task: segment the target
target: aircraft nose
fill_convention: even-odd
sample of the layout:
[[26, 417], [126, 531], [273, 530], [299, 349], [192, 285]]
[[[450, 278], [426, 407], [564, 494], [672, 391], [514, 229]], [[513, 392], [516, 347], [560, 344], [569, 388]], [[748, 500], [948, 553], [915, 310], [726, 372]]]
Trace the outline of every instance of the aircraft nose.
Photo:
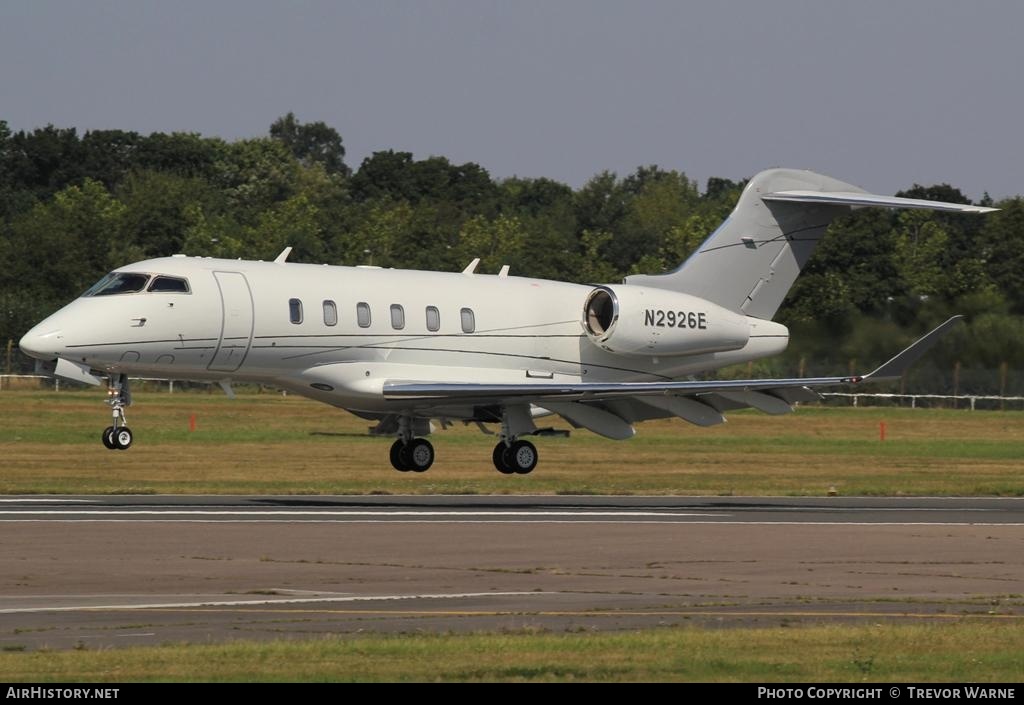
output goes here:
[[19, 343], [20, 350], [31, 357], [42, 360], [54, 360], [57, 356], [57, 352], [63, 348], [62, 337], [62, 330], [50, 327], [46, 329], [42, 324], [32, 329], [22, 337]]

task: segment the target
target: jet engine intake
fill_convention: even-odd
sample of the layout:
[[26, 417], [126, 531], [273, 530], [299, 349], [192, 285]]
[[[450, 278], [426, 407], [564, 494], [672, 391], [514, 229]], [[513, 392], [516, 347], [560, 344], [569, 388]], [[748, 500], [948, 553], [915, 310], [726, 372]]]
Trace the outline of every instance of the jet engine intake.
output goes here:
[[741, 349], [746, 345], [750, 336], [750, 326], [746, 317], [700, 298], [668, 290], [626, 285], [614, 286], [598, 286], [588, 296], [584, 305], [582, 324], [591, 341], [603, 349], [616, 354], [643, 356], [666, 356], [699, 354]]

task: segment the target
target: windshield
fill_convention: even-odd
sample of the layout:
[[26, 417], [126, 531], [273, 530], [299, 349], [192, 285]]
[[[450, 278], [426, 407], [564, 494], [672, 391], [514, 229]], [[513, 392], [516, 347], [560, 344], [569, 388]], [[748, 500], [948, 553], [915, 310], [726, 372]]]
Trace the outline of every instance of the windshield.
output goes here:
[[149, 279], [149, 275], [138, 273], [130, 273], [112, 272], [104, 277], [85, 292], [82, 297], [103, 296], [139, 292], [143, 290]]

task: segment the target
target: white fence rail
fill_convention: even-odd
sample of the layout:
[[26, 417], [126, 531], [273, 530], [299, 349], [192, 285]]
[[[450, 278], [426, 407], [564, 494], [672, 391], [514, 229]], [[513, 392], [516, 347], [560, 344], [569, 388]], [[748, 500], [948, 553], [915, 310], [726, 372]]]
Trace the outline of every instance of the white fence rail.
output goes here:
[[[0, 375], [0, 391], [10, 388], [10, 380], [40, 380], [40, 385], [45, 381], [53, 382], [54, 391], [60, 391], [61, 387], [61, 380], [59, 377], [46, 375], [30, 375], [26, 374], [22, 375], [10, 374], [12, 375]], [[161, 378], [141, 378], [131, 377], [132, 380], [139, 381], [165, 383], [167, 384], [169, 393], [173, 393], [174, 389], [175, 381]], [[69, 386], [73, 388], [81, 388], [85, 385], [71, 383]]]
[[1018, 396], [964, 395], [909, 394], [876, 393], [820, 393], [825, 398], [850, 398], [853, 407], [861, 406], [860, 400], [867, 399], [881, 399], [902, 401], [909, 400], [911, 408], [916, 408], [918, 400], [933, 400], [949, 402], [959, 407], [961, 402], [968, 402], [970, 410], [974, 410], [978, 401], [989, 401], [1001, 404], [1009, 402], [1016, 402], [1024, 404], [1024, 397]]

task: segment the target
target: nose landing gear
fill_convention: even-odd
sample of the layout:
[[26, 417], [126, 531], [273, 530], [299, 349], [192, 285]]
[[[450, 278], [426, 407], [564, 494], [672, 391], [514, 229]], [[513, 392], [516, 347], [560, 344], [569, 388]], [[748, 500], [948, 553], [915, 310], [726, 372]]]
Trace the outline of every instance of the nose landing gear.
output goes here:
[[131, 405], [131, 398], [127, 375], [121, 374], [111, 374], [109, 378], [107, 403], [111, 406], [112, 424], [103, 431], [101, 437], [104, 446], [108, 449], [126, 450], [132, 445], [133, 435], [127, 424], [124, 408]]

